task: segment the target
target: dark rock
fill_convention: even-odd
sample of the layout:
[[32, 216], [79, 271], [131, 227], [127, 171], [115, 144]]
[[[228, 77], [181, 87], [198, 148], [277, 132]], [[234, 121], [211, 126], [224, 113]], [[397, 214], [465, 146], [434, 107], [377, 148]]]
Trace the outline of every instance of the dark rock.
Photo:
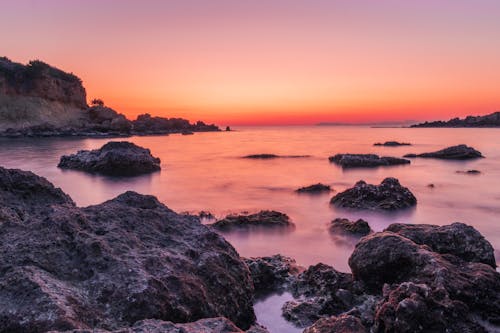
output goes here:
[[329, 157], [329, 161], [341, 166], [344, 168], [358, 168], [369, 167], [390, 166], [395, 165], [410, 164], [409, 160], [400, 158], [392, 157], [380, 157], [375, 154], [338, 154], [333, 156]]
[[201, 211], [198, 213], [198, 217], [201, 219], [214, 220], [215, 218], [215, 217], [211, 212], [207, 211]]
[[431, 183], [426, 186], [430, 188], [435, 188], [435, 184]]
[[287, 215], [283, 213], [275, 211], [264, 210], [257, 213], [248, 215], [229, 215], [222, 219], [210, 225], [216, 229], [223, 230], [227, 230], [235, 228], [265, 227], [272, 227], [289, 228], [294, 226]]
[[132, 143], [123, 141], [124, 142], [109, 142], [99, 149], [88, 151], [83, 150], [71, 155], [66, 155], [61, 157], [58, 167], [66, 169], [75, 169], [95, 173], [120, 176], [133, 176], [146, 173], [150, 173], [161, 169], [160, 164], [160, 159], [152, 156], [150, 150], [145, 148], [140, 147]]
[[462, 171], [456, 171], [456, 173], [459, 173], [473, 175], [477, 175], [481, 173], [481, 171], [473, 169], [472, 170]]
[[478, 231], [471, 226], [457, 222], [450, 225], [439, 226], [435, 225], [419, 224], [391, 224], [385, 231], [393, 232], [410, 239], [417, 244], [429, 246], [435, 252], [443, 254], [451, 254], [469, 262], [479, 262], [487, 264], [495, 268], [496, 264], [493, 247]]
[[266, 159], [285, 158], [305, 158], [310, 156], [308, 155], [283, 155], [269, 154], [266, 153], [262, 154], [254, 154], [243, 156], [243, 158], [252, 159]]
[[191, 131], [190, 131], [184, 130], [186, 131], [182, 131], [181, 134], [184, 135], [193, 135], [195, 134]]
[[412, 144], [410, 143], [401, 142], [395, 141], [387, 141], [383, 143], [375, 143], [374, 146], [386, 146], [391, 147], [404, 146], [408, 146]]
[[136, 120], [132, 121], [133, 131], [134, 134], [143, 135], [168, 134], [169, 133], [184, 133], [188, 134], [194, 132], [215, 132], [221, 130], [215, 125], [208, 125], [201, 121], [196, 122], [195, 124], [191, 124], [188, 120], [180, 118], [174, 118], [154, 117], [147, 113], [138, 116]]
[[282, 307], [282, 314], [285, 319], [293, 323], [299, 327], [306, 327], [311, 325], [319, 319], [326, 315], [319, 314], [323, 312], [323, 304], [319, 301], [315, 299], [307, 299], [299, 301], [295, 300], [285, 302]]
[[335, 234], [340, 234], [356, 236], [361, 236], [359, 237], [365, 236], [373, 232], [369, 225], [366, 221], [362, 219], [358, 219], [357, 221], [351, 221], [345, 218], [336, 218], [330, 223], [329, 231]]
[[404, 157], [411, 158], [419, 157], [426, 158], [448, 159], [459, 160], [471, 159], [482, 158], [484, 157], [480, 152], [471, 147], [462, 144], [443, 149], [438, 151], [428, 153], [414, 154], [410, 154], [404, 155]]
[[230, 126], [226, 126], [225, 132], [226, 131], [231, 131], [231, 130]]
[[306, 193], [315, 194], [319, 193], [330, 192], [331, 190], [330, 186], [319, 183], [311, 185], [310, 186], [302, 187], [296, 190], [296, 192], [301, 193]]
[[367, 333], [368, 331], [361, 322], [359, 318], [349, 315], [341, 315], [337, 317], [335, 316], [320, 319], [310, 327], [304, 330], [303, 333], [363, 333]]
[[470, 128], [479, 127], [500, 127], [500, 112], [496, 112], [482, 116], [468, 116], [462, 119], [454, 118], [448, 121], [439, 121], [427, 122], [413, 125], [410, 127], [450, 127], [455, 128], [466, 127]]
[[91, 329], [98, 328], [111, 330], [127, 327], [142, 319], [157, 319], [175, 322], [189, 322], [204, 318], [223, 316], [228, 318], [241, 328], [247, 329], [255, 320], [252, 306], [253, 286], [248, 269], [232, 246], [209, 228], [199, 223], [198, 218], [178, 215], [159, 202], [155, 197], [128, 192], [102, 204], [83, 208], [76, 208], [70, 198], [45, 180], [30, 173], [0, 168], [0, 199], [4, 208], [0, 217], [0, 316], [0, 332], [44, 332], [50, 330]]
[[417, 201], [415, 197], [408, 188], [401, 186], [398, 180], [394, 178], [385, 178], [379, 186], [365, 183], [367, 182], [361, 181], [357, 182], [354, 187], [337, 194], [331, 199], [330, 203], [338, 207], [344, 208], [378, 210], [394, 210], [408, 208], [416, 205]]
[[250, 271], [254, 286], [256, 292], [264, 292], [276, 289], [280, 289], [284, 284], [288, 284], [292, 278], [301, 272], [303, 268], [297, 265], [294, 259], [277, 254], [279, 255], [264, 257], [243, 258]]

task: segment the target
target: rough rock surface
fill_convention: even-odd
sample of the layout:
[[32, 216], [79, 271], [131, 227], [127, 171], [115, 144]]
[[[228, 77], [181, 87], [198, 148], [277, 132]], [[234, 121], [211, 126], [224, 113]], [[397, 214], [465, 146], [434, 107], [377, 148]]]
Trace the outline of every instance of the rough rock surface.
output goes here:
[[330, 223], [329, 229], [330, 233], [356, 236], [360, 237], [365, 236], [373, 232], [371, 228], [368, 223], [364, 219], [359, 219], [355, 221], [351, 221], [345, 218], [336, 218]]
[[410, 154], [404, 155], [404, 157], [411, 158], [420, 157], [425, 158], [449, 159], [456, 160], [475, 159], [484, 157], [480, 152], [473, 148], [463, 144], [459, 144], [461, 145], [452, 146], [438, 151], [426, 153], [416, 154]]
[[261, 257], [243, 258], [248, 267], [253, 281], [254, 287], [256, 292], [264, 292], [276, 289], [290, 282], [292, 278], [301, 272], [303, 268], [297, 265], [294, 259], [277, 254], [277, 255], [266, 257]]
[[336, 154], [336, 155], [329, 157], [329, 161], [339, 165], [344, 168], [358, 168], [369, 167], [390, 166], [395, 165], [410, 164], [410, 160], [400, 158], [392, 157], [381, 157], [375, 154]]
[[303, 333], [366, 333], [368, 332], [361, 322], [359, 318], [349, 315], [341, 315], [337, 317], [335, 316], [320, 319], [313, 325], [309, 328], [305, 329]]
[[407, 208], [414, 206], [417, 202], [416, 198], [408, 188], [401, 186], [398, 180], [394, 178], [386, 178], [378, 185], [367, 184], [366, 182], [362, 181], [357, 182], [354, 187], [337, 194], [331, 199], [330, 203], [338, 207], [345, 208], [376, 210], [395, 210]]
[[317, 194], [322, 193], [329, 192], [331, 191], [331, 187], [329, 185], [321, 184], [323, 183], [318, 183], [316, 184], [311, 185], [303, 187], [302, 187], [296, 190], [296, 192], [301, 193]]
[[0, 168], [0, 258], [0, 332], [44, 332], [48, 330], [90, 329], [97, 328], [112, 330], [129, 326], [142, 319], [157, 319], [175, 322], [189, 322], [204, 318], [223, 316], [228, 318], [241, 328], [247, 329], [255, 320], [252, 306], [253, 288], [248, 269], [232, 246], [216, 233], [199, 222], [198, 218], [178, 215], [159, 202], [155, 197], [128, 192], [102, 204], [78, 209], [69, 197], [44, 179], [31, 173]]
[[294, 225], [286, 214], [280, 212], [274, 211], [264, 210], [254, 214], [244, 215], [229, 215], [222, 219], [210, 225], [219, 230], [228, 230], [238, 228], [267, 227], [272, 227], [287, 228], [294, 227]]
[[374, 146], [386, 146], [391, 147], [404, 146], [408, 146], [412, 144], [410, 143], [394, 141], [387, 141], [383, 143], [375, 143]]
[[66, 169], [75, 169], [95, 173], [119, 176], [133, 176], [146, 173], [150, 173], [161, 169], [160, 164], [160, 159], [152, 156], [149, 149], [143, 148], [129, 142], [124, 141], [122, 142], [108, 142], [99, 149], [93, 150], [83, 150], [79, 151], [75, 154], [62, 156], [58, 165], [58, 167]]

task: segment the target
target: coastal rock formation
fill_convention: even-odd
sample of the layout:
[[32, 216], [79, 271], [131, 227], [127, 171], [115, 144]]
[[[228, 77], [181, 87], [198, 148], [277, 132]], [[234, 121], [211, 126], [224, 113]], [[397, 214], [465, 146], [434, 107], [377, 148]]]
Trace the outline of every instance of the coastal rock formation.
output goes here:
[[412, 158], [418, 157], [427, 158], [447, 159], [458, 160], [473, 159], [485, 157], [480, 152], [471, 147], [467, 146], [463, 144], [459, 144], [461, 145], [452, 146], [438, 151], [426, 153], [416, 154], [407, 154], [403, 157]]
[[384, 146], [391, 147], [404, 146], [408, 146], [412, 144], [410, 143], [394, 141], [387, 141], [383, 143], [375, 143], [374, 146]]
[[407, 208], [414, 206], [417, 202], [416, 198], [408, 188], [401, 186], [398, 180], [394, 178], [387, 178], [382, 181], [380, 185], [376, 185], [368, 184], [363, 181], [358, 181], [353, 188], [348, 189], [336, 195], [331, 199], [330, 203], [338, 207], [345, 208], [376, 210], [395, 210]]
[[368, 223], [364, 219], [359, 219], [355, 221], [351, 221], [345, 218], [335, 218], [331, 223], [329, 227], [329, 232], [336, 234], [340, 234], [360, 237], [365, 236], [373, 232]]
[[130, 326], [142, 319], [155, 319], [183, 323], [205, 318], [224, 316], [243, 329], [248, 329], [255, 319], [252, 306], [253, 288], [248, 268], [231, 245], [215, 232], [200, 223], [198, 218], [179, 215], [160, 203], [155, 197], [128, 192], [99, 205], [79, 209], [68, 196], [44, 179], [28, 172], [0, 168], [0, 258], [0, 332], [45, 332], [51, 330], [91, 329], [96, 328], [112, 330]]
[[274, 211], [264, 210], [254, 214], [242, 215], [229, 215], [222, 219], [210, 225], [219, 230], [228, 230], [238, 228], [266, 227], [272, 227], [287, 228], [294, 227], [294, 225], [286, 214], [280, 212]]
[[310, 156], [308, 155], [279, 155], [273, 154], [264, 153], [260, 154], [254, 154], [243, 156], [243, 158], [252, 159], [267, 159], [286, 158], [305, 158]]
[[181, 133], [204, 132], [221, 131], [216, 125], [208, 125], [201, 121], [194, 124], [190, 124], [188, 120], [180, 118], [174, 118], [154, 117], [147, 113], [138, 116], [136, 120], [132, 121], [133, 130], [134, 134], [143, 135], [147, 135], [171, 133]]
[[392, 157], [381, 157], [375, 154], [336, 154], [336, 155], [329, 157], [329, 161], [341, 166], [344, 168], [371, 167], [387, 166], [396, 165], [408, 164], [411, 162], [409, 160], [400, 158]]
[[500, 111], [496, 112], [482, 116], [468, 116], [462, 119], [458, 118], [454, 118], [450, 120], [446, 121], [438, 121], [428, 122], [412, 125], [411, 127], [500, 127]]
[[296, 190], [296, 192], [301, 193], [317, 194], [321, 193], [330, 192], [331, 190], [330, 186], [329, 185], [325, 185], [321, 183], [317, 183], [309, 186], [302, 187]]
[[243, 258], [248, 267], [252, 278], [254, 287], [256, 292], [263, 292], [272, 290], [290, 282], [292, 278], [301, 272], [303, 268], [297, 265], [294, 259], [277, 254], [277, 255], [266, 257], [261, 257]]
[[368, 332], [361, 322], [359, 318], [349, 315], [342, 315], [337, 317], [335, 316], [320, 319], [310, 327], [306, 329], [303, 333], [333, 333], [331, 332], [340, 333], [366, 333]]
[[99, 149], [93, 150], [83, 150], [79, 151], [75, 154], [62, 156], [58, 165], [59, 168], [81, 170], [94, 173], [117, 176], [133, 176], [146, 173], [150, 173], [161, 169], [160, 164], [160, 159], [152, 156], [150, 150], [145, 148], [140, 147], [132, 143], [123, 141], [124, 142], [108, 142]]

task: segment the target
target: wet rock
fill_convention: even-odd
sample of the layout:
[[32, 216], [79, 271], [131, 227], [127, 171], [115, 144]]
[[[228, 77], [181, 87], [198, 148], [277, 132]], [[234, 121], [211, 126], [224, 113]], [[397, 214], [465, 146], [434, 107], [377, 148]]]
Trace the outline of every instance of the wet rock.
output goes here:
[[253, 281], [254, 287], [256, 292], [264, 292], [282, 288], [286, 284], [290, 282], [292, 278], [305, 269], [297, 265], [294, 259], [277, 254], [277, 255], [266, 257], [261, 257], [243, 258], [248, 267]]
[[308, 299], [300, 301], [294, 300], [285, 302], [282, 307], [282, 314], [285, 319], [293, 323], [299, 327], [306, 327], [311, 325], [319, 319], [326, 315], [320, 315], [323, 311], [323, 306], [322, 302], [317, 299]]
[[294, 226], [287, 214], [275, 211], [264, 210], [254, 214], [244, 215], [229, 215], [222, 219], [210, 225], [219, 230], [228, 230], [238, 228], [267, 227], [289, 228]]
[[305, 158], [310, 156], [308, 155], [283, 155], [269, 154], [266, 153], [262, 154], [254, 154], [243, 156], [243, 158], [252, 159], [266, 159], [285, 158]]
[[371, 228], [368, 223], [364, 219], [359, 219], [355, 221], [351, 221], [345, 218], [335, 218], [331, 223], [329, 229], [330, 232], [336, 234], [355, 236], [360, 237], [365, 236], [373, 232]]
[[304, 330], [303, 333], [333, 333], [331, 332], [340, 333], [367, 333], [368, 331], [361, 322], [359, 318], [353, 316], [347, 315], [341, 315], [337, 317], [336, 316], [320, 319], [310, 327]]
[[408, 146], [412, 144], [410, 143], [394, 141], [387, 141], [383, 143], [375, 143], [374, 146], [386, 146], [391, 147], [404, 146]]
[[160, 170], [160, 159], [152, 156], [150, 150], [145, 148], [140, 147], [132, 143], [123, 141], [124, 142], [108, 142], [99, 149], [93, 150], [83, 150], [79, 151], [75, 154], [62, 156], [58, 165], [59, 168], [81, 170], [93, 173], [99, 173], [107, 175], [120, 176], [133, 176], [141, 174], [149, 173]]
[[296, 190], [296, 192], [301, 193], [319, 194], [320, 193], [330, 192], [331, 190], [330, 186], [319, 183], [308, 186], [302, 187]]
[[473, 148], [463, 144], [442, 149], [438, 151], [426, 153], [416, 154], [410, 154], [404, 155], [404, 157], [411, 158], [419, 157], [426, 158], [448, 159], [459, 160], [472, 159], [481, 158], [485, 157], [481, 153]]
[[366, 182], [362, 181], [357, 182], [354, 187], [337, 194], [331, 199], [330, 203], [338, 207], [356, 209], [381, 210], [395, 210], [407, 208], [414, 206], [417, 202], [415, 197], [408, 188], [401, 186], [398, 180], [394, 178], [386, 178], [378, 185], [367, 184]]
[[241, 328], [247, 329], [255, 320], [252, 306], [253, 288], [248, 268], [231, 245], [209, 228], [199, 223], [198, 218], [178, 215], [159, 202], [155, 197], [128, 192], [102, 204], [83, 208], [76, 208], [70, 198], [45, 180], [30, 173], [0, 168], [0, 199], [9, 212], [0, 216], [0, 314], [0, 332], [44, 332], [50, 330], [93, 329], [117, 329], [130, 326], [142, 319], [156, 319], [175, 322], [191, 322], [199, 319], [220, 316], [227, 317]]
[[371, 167], [388, 166], [395, 165], [410, 164], [410, 160], [400, 158], [392, 157], [381, 157], [375, 154], [339, 154], [329, 157], [329, 161], [341, 166], [344, 168]]
[[478, 231], [471, 226], [457, 222], [450, 225], [439, 226], [435, 225], [419, 224], [391, 224], [385, 231], [396, 233], [407, 238], [420, 245], [427, 245], [435, 252], [443, 254], [451, 254], [469, 262], [479, 262], [487, 264], [495, 268], [496, 264], [493, 247]]

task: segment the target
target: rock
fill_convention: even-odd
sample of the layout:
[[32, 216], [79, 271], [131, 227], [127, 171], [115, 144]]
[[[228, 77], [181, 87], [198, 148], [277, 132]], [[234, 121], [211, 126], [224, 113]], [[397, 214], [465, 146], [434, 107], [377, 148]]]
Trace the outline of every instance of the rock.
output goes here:
[[428, 153], [414, 154], [410, 154], [404, 155], [404, 157], [411, 158], [419, 157], [426, 158], [448, 159], [457, 160], [473, 159], [485, 157], [480, 152], [471, 147], [462, 144], [454, 146], [450, 147], [437, 151]]
[[392, 157], [380, 157], [375, 154], [339, 154], [329, 157], [330, 162], [332, 162], [345, 168], [372, 167], [387, 166], [407, 164], [411, 164], [409, 160], [400, 158]]
[[201, 211], [198, 213], [198, 217], [201, 219], [214, 220], [215, 218], [215, 217], [211, 212], [207, 211]]
[[274, 211], [264, 210], [257, 213], [248, 215], [229, 215], [222, 219], [210, 225], [219, 230], [228, 230], [236, 228], [269, 227], [289, 228], [294, 226], [290, 219], [286, 214], [280, 212]]
[[264, 292], [282, 288], [284, 284], [288, 284], [294, 276], [303, 271], [303, 268], [297, 265], [294, 259], [277, 254], [277, 255], [266, 257], [261, 257], [243, 258], [248, 267], [252, 278], [254, 287], [256, 292]]
[[386, 146], [391, 147], [404, 146], [408, 146], [412, 144], [410, 143], [401, 142], [395, 141], [387, 141], [383, 143], [375, 143], [374, 146]]
[[225, 132], [226, 131], [231, 131], [231, 130], [230, 126], [226, 126]]
[[254, 154], [243, 156], [243, 158], [252, 159], [266, 159], [285, 158], [302, 158], [311, 157], [308, 155], [283, 155], [269, 154], [266, 153], [262, 154]]
[[282, 309], [282, 314], [285, 319], [293, 323], [299, 327], [306, 327], [311, 325], [323, 316], [326, 316], [321, 314], [323, 310], [323, 304], [315, 299], [307, 299], [309, 300], [297, 301], [288, 301], [283, 304]]
[[357, 221], [351, 221], [347, 219], [343, 218], [335, 218], [331, 223], [329, 229], [330, 233], [347, 235], [356, 236], [360, 237], [365, 236], [373, 232], [369, 225], [366, 221], [362, 219], [358, 219]]
[[456, 173], [466, 174], [473, 175], [477, 175], [481, 173], [481, 171], [473, 169], [472, 170], [462, 171], [456, 171]]
[[317, 194], [319, 193], [330, 192], [331, 190], [330, 186], [319, 183], [311, 185], [310, 186], [302, 187], [296, 190], [296, 192], [301, 193]]
[[182, 133], [186, 135], [193, 132], [208, 132], [221, 131], [216, 125], [208, 125], [201, 121], [196, 122], [195, 124], [191, 124], [188, 120], [180, 118], [174, 118], [154, 117], [147, 113], [138, 116], [136, 120], [132, 121], [133, 131], [134, 134], [143, 135], [168, 134], [169, 133]]
[[454, 128], [463, 127], [467, 127], [471, 128], [478, 127], [500, 127], [500, 112], [498, 111], [496, 112], [482, 116], [468, 116], [462, 119], [454, 118], [448, 121], [441, 121], [427, 122], [413, 125], [410, 127], [456, 127]]
[[407, 238], [420, 245], [427, 245], [435, 252], [443, 254], [451, 254], [469, 262], [477, 262], [484, 263], [496, 268], [496, 264], [493, 247], [478, 231], [471, 226], [457, 222], [450, 225], [441, 226], [424, 224], [391, 224], [385, 231], [396, 233]]
[[368, 330], [364, 327], [359, 318], [349, 315], [341, 315], [337, 317], [333, 316], [328, 318], [324, 318], [319, 320], [310, 327], [304, 330], [303, 333], [364, 333], [368, 333]]
[[176, 322], [190, 322], [205, 318], [225, 316], [241, 328], [246, 329], [255, 321], [252, 305], [253, 287], [248, 268], [231, 245], [209, 228], [199, 223], [198, 218], [178, 215], [159, 202], [155, 197], [128, 192], [102, 204], [78, 209], [68, 196], [45, 180], [30, 173], [0, 168], [0, 199], [2, 203], [0, 230], [0, 332], [44, 332], [50, 330], [93, 329], [117, 329], [130, 326], [139, 320], [154, 319]]
[[435, 184], [431, 183], [426, 186], [430, 188], [435, 188]]
[[88, 151], [82, 150], [72, 155], [65, 155], [61, 157], [58, 167], [66, 169], [72, 169], [81, 170], [93, 173], [99, 173], [107, 175], [120, 176], [133, 176], [146, 173], [150, 173], [161, 169], [160, 164], [160, 159], [152, 156], [149, 149], [143, 148], [129, 142], [121, 141], [123, 142], [109, 142], [99, 149]]
[[180, 133], [183, 135], [193, 135], [195, 134], [191, 131], [185, 130]]
[[385, 178], [379, 186], [365, 183], [367, 182], [361, 181], [357, 182], [354, 187], [337, 194], [331, 199], [330, 203], [338, 207], [356, 209], [381, 210], [395, 210], [407, 208], [414, 206], [417, 202], [415, 197], [408, 188], [401, 186], [398, 180], [394, 178]]

